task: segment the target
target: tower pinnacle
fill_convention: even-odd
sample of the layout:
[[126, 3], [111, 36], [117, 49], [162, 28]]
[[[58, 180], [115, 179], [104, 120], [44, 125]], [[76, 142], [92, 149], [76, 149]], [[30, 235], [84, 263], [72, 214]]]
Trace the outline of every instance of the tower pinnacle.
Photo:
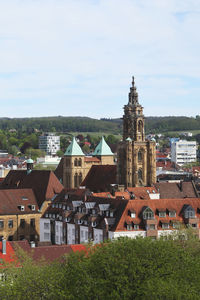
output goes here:
[[132, 87], [130, 88], [129, 97], [129, 103], [127, 104], [131, 105], [136, 106], [139, 104], [138, 101], [138, 95], [137, 90], [135, 85], [134, 76], [132, 78]]

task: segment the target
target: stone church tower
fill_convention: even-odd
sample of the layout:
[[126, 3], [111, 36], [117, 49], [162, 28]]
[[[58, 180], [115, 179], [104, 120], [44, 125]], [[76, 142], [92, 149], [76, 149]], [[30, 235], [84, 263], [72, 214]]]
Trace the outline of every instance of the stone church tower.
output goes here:
[[117, 176], [118, 184], [123, 185], [126, 187], [143, 186], [150, 186], [156, 182], [156, 159], [155, 142], [146, 140], [145, 141], [144, 121], [143, 108], [138, 101], [138, 94], [135, 85], [133, 76], [132, 87], [130, 88], [129, 99], [128, 104], [124, 106], [123, 125], [123, 141], [119, 143], [118, 150], [118, 155]]

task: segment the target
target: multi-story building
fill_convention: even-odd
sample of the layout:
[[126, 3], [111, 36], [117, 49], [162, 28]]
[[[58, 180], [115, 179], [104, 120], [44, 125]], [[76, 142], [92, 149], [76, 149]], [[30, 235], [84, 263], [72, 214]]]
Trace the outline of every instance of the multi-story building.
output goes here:
[[128, 104], [124, 106], [123, 127], [123, 141], [119, 143], [118, 149], [117, 168], [118, 166], [117, 175], [118, 184], [123, 185], [126, 187], [137, 186], [149, 186], [156, 182], [156, 160], [155, 141], [151, 140], [145, 140], [144, 122], [143, 107], [139, 104], [138, 99], [138, 93], [137, 93], [133, 76], [132, 87], [130, 88], [129, 99]]
[[179, 141], [173, 142], [171, 145], [171, 160], [177, 164], [181, 166], [185, 164], [188, 164], [196, 161], [197, 157], [197, 146], [196, 141], [191, 141], [181, 140]]
[[[196, 194], [194, 186], [190, 183], [182, 183], [182, 185], [174, 183], [162, 183], [152, 187], [138, 187], [128, 188], [123, 192], [117, 192], [113, 195], [109, 193], [91, 193], [87, 190], [81, 189], [71, 192], [64, 190], [58, 195], [55, 198], [43, 215], [40, 221], [40, 242], [51, 242], [57, 244], [67, 243], [68, 244], [77, 244], [92, 241], [96, 244], [106, 240], [124, 236], [133, 238], [137, 236], [157, 238], [163, 235], [170, 234], [175, 230], [181, 226], [190, 226], [195, 229], [199, 237], [200, 232], [199, 219], [200, 215], [199, 208], [199, 199]], [[166, 192], [170, 190], [170, 193]]]
[[44, 133], [43, 135], [39, 137], [39, 149], [45, 152], [46, 152], [47, 155], [56, 155], [57, 151], [61, 150], [60, 149], [60, 136], [56, 136], [55, 134], [51, 133]]
[[110, 148], [105, 141], [103, 137], [95, 149], [91, 156], [86, 156], [83, 152], [81, 148], [74, 137], [72, 141], [66, 150], [66, 151], [55, 172], [58, 179], [63, 183], [64, 187], [69, 188], [78, 188], [88, 173], [90, 169], [93, 165], [114, 165], [114, 156]]
[[6, 190], [0, 190], [0, 241], [3, 238], [10, 241], [14, 240], [16, 241], [25, 239], [29, 241], [39, 241], [39, 228], [41, 213], [40, 213], [36, 198], [32, 189], [8, 189]]

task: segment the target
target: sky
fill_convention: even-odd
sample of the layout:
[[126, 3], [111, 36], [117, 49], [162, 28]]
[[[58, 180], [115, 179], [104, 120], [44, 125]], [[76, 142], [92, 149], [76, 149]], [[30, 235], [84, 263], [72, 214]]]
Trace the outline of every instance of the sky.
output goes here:
[[117, 118], [123, 115], [123, 107], [128, 101], [128, 95], [133, 75], [138, 91], [140, 104], [144, 107], [145, 116], [161, 116], [178, 115], [195, 116], [200, 113], [200, 0], [5, 0], [0, 0], [0, 117], [74, 116], [86, 116], [94, 118]]

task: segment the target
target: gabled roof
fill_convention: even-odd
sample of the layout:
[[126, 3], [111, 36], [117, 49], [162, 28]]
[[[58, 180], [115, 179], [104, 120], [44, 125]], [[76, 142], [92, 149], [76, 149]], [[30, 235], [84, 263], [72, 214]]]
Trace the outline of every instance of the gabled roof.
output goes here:
[[45, 200], [50, 200], [54, 195], [55, 194], [59, 193], [63, 188], [63, 186], [52, 171], [40, 170], [32, 170], [32, 172], [28, 174], [26, 170], [11, 170], [0, 185], [0, 189], [31, 189], [33, 190], [37, 200], [38, 206], [41, 207], [41, 206]]
[[160, 198], [195, 198], [199, 195], [196, 192], [193, 182], [170, 183], [168, 182], [158, 182], [160, 183], [156, 183], [155, 186], [160, 193]]
[[[33, 189], [10, 189], [6, 190], [0, 190], [0, 215], [22, 214], [29, 214], [34, 213], [34, 214], [38, 213], [38, 205], [34, 194], [32, 190]], [[21, 206], [24, 206], [24, 210], [22, 212], [20, 209]], [[35, 205], [35, 209], [33, 212], [32, 208], [32, 205]]]
[[117, 181], [116, 177], [117, 173], [117, 169], [116, 165], [93, 165], [90, 169], [87, 175], [81, 185], [84, 186], [94, 192], [101, 191], [106, 192], [104, 191], [109, 190], [110, 186], [110, 184], [116, 183]]
[[74, 136], [73, 139], [69, 146], [67, 148], [64, 155], [67, 156], [85, 156], [81, 148], [78, 144]]
[[62, 259], [63, 256], [72, 252], [82, 251], [86, 253], [87, 253], [87, 248], [83, 245], [58, 245], [44, 246], [40, 246], [33, 248], [31, 248], [28, 242], [29, 241], [12, 241], [14, 242], [10, 242], [10, 243], [15, 251], [20, 247], [23, 250], [29, 255], [32, 257], [34, 261], [38, 262], [42, 259], [43, 259], [48, 263], [58, 259]]
[[102, 136], [101, 140], [97, 146], [96, 147], [92, 155], [95, 156], [109, 156], [113, 155], [113, 154], [110, 148], [106, 142], [105, 141], [103, 136]]

